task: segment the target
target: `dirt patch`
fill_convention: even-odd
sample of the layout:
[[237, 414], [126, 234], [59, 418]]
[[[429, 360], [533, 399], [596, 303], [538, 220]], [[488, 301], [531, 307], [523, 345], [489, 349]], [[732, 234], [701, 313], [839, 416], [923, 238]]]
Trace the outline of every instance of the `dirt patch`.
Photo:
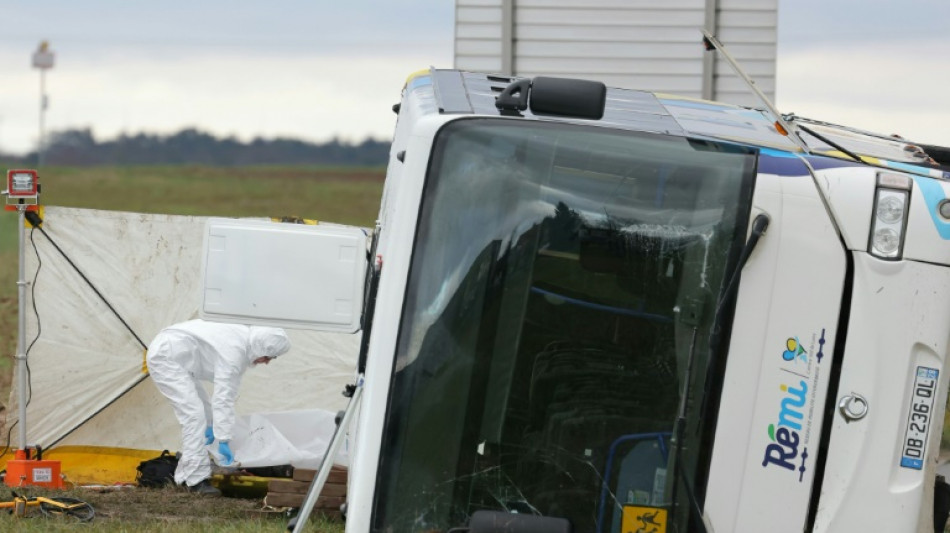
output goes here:
[[174, 488], [158, 489], [124, 488], [116, 490], [107, 490], [85, 489], [75, 491], [78, 497], [91, 504], [96, 510], [96, 520], [100, 522], [115, 520], [124, 522], [171, 523], [196, 520], [213, 522], [247, 518], [248, 512], [259, 511], [262, 507], [262, 501], [257, 499], [231, 498], [222, 497], [218, 498], [199, 496], [181, 489]]
[[[210, 497], [193, 494], [177, 487], [150, 489], [128, 486], [119, 488], [83, 488], [58, 491], [39, 489], [22, 490], [23, 496], [38, 496], [75, 498], [89, 503], [95, 509], [95, 515], [89, 527], [97, 531], [234, 531], [240, 532], [284, 531], [293, 513], [265, 509], [261, 498]], [[308, 531], [327, 533], [343, 533], [342, 522], [329, 520], [321, 516], [313, 516]], [[28, 520], [21, 521], [26, 531], [46, 531], [50, 523], [37, 508], [30, 508], [27, 513]], [[0, 512], [0, 530], [9, 530], [10, 523], [20, 519]], [[68, 518], [57, 518], [57, 522], [80, 528], [79, 522]], [[9, 499], [8, 492], [0, 499]]]

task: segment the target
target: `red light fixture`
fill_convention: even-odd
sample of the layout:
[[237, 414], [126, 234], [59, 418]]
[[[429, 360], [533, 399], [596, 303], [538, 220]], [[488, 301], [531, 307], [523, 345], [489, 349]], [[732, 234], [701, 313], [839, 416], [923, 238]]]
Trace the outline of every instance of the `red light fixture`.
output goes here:
[[27, 205], [26, 210], [36, 210], [40, 191], [38, 171], [30, 169], [14, 169], [7, 171], [6, 189], [2, 193], [7, 197], [6, 204], [6, 210], [14, 210], [21, 209], [23, 205]]

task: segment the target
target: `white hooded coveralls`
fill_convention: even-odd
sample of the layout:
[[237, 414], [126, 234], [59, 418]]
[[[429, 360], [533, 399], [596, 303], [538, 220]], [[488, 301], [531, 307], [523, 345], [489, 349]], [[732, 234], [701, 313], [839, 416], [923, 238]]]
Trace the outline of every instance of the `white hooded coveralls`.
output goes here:
[[[148, 348], [146, 359], [151, 378], [159, 389], [170, 401], [182, 429], [181, 456], [175, 474], [175, 483], [193, 486], [211, 476], [211, 463], [205, 443], [205, 427], [213, 425], [214, 436], [220, 441], [231, 441], [235, 418], [234, 406], [243, 374], [255, 359], [262, 357], [276, 357], [286, 352], [291, 345], [283, 329], [191, 320], [165, 328], [157, 335]], [[201, 380], [213, 383], [213, 394], [210, 400]]]

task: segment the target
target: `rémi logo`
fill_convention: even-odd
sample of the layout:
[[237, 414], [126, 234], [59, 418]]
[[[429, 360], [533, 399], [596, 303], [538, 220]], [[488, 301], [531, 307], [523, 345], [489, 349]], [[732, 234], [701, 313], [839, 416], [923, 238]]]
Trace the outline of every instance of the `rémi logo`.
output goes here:
[[797, 359], [802, 361], [807, 362], [807, 353], [801, 345], [801, 343], [797, 337], [792, 337], [787, 339], [786, 344], [786, 349], [783, 353], [783, 359], [790, 362]]
[[766, 447], [762, 466], [766, 467], [771, 464], [790, 470], [795, 470], [796, 466], [795, 461], [799, 455], [800, 434], [804, 417], [804, 411], [808, 390], [807, 381], [801, 380], [797, 388], [782, 384], [780, 388], [785, 394], [781, 401], [777, 423], [768, 425], [768, 434], [772, 442]]

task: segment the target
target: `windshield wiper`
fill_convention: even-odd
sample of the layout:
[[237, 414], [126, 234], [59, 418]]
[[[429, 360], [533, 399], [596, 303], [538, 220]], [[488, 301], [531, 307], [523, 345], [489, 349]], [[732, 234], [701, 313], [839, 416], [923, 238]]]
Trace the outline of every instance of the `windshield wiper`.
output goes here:
[[762, 235], [766, 232], [770, 222], [770, 217], [762, 212], [753, 219], [750, 235], [742, 249], [736, 266], [727, 286], [723, 292], [715, 313], [712, 331], [715, 333], [720, 320], [723, 307], [725, 303], [731, 299], [738, 286], [737, 284], [740, 274]]
[[679, 481], [682, 481], [691, 507], [691, 514], [695, 512], [704, 532], [707, 532], [698, 501], [682, 464], [681, 455], [682, 454], [689, 400], [688, 399], [693, 373], [693, 365], [695, 358], [698, 326], [693, 325], [684, 383], [677, 417], [674, 428], [675, 447], [672, 457], [674, 471], [670, 509], [671, 518], [675, 512], [677, 502]]
[[[703, 532], [708, 532], [698, 500], [681, 461], [681, 456], [689, 406], [689, 388], [692, 381], [698, 331], [698, 325], [694, 325], [691, 338], [684, 385], [674, 429], [676, 441], [673, 458], [675, 471], [673, 481], [671, 513], [675, 511], [678, 488], [678, 482], [682, 481], [691, 507], [691, 513], [695, 513]], [[750, 235], [741, 251], [734, 271], [719, 300], [711, 326], [709, 349], [715, 346], [714, 338], [718, 338], [722, 313], [726, 303], [732, 299], [737, 291], [740, 274], [760, 239], [767, 229], [770, 221], [769, 216], [763, 213], [756, 216], [752, 223]], [[707, 364], [700, 418], [705, 418], [708, 404], [707, 400], [715, 367], [715, 357], [711, 356]]]
[[[740, 253], [739, 259], [727, 285], [723, 291], [715, 312], [710, 329], [710, 339], [707, 347], [711, 350], [717, 345], [720, 334], [720, 325], [726, 303], [730, 301], [736, 296], [738, 289], [738, 280], [745, 265], [761, 237], [766, 231], [770, 222], [770, 217], [762, 212], [753, 219], [750, 235]], [[703, 401], [701, 409], [701, 419], [707, 417], [708, 397], [711, 388], [712, 376], [715, 375], [717, 359], [712, 353], [707, 361], [706, 378], [703, 393]]]
[[839, 144], [832, 141], [826, 137], [805, 126], [800, 124], [795, 124], [798, 128], [819, 140], [843, 153], [856, 161], [860, 163], [866, 163], [862, 158]]

